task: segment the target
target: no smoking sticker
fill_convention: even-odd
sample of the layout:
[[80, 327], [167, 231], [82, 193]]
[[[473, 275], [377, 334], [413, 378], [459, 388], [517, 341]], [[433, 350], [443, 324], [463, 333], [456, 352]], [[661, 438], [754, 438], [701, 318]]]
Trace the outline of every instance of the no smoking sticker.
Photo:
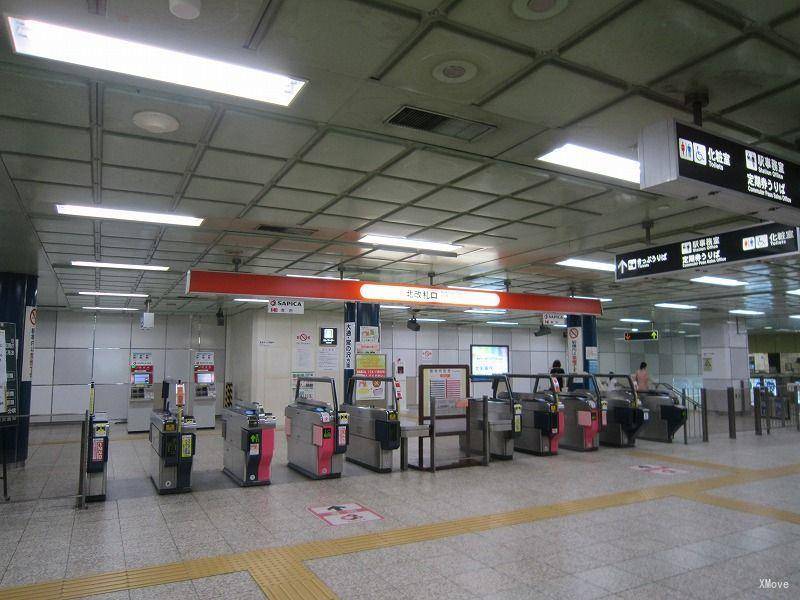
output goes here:
[[382, 516], [358, 503], [334, 503], [329, 505], [317, 507], [308, 507], [309, 511], [329, 525], [335, 526], [379, 520], [383, 520]]

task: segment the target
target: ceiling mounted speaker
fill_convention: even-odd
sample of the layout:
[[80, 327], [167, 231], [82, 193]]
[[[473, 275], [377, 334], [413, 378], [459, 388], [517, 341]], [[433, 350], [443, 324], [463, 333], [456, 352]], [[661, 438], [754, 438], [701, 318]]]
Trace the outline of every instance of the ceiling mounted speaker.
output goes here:
[[477, 66], [469, 61], [461, 60], [450, 60], [439, 63], [433, 70], [432, 74], [434, 78], [441, 82], [449, 84], [463, 83], [474, 78], [478, 71]]
[[569, 0], [512, 0], [511, 5], [512, 12], [518, 17], [522, 19], [535, 21], [548, 19], [553, 17], [564, 11], [568, 7]]
[[169, 0], [169, 9], [172, 14], [177, 17], [186, 20], [194, 20], [200, 16], [202, 5], [202, 0]]
[[176, 131], [180, 125], [177, 119], [168, 114], [155, 111], [141, 111], [133, 114], [133, 123], [138, 127], [151, 133], [162, 134]]

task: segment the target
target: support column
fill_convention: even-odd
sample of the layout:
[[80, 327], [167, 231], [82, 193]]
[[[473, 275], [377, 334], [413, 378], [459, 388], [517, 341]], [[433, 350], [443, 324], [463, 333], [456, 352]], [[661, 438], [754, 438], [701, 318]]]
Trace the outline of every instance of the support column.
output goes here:
[[16, 324], [17, 346], [17, 374], [19, 378], [16, 412], [19, 417], [16, 427], [7, 431], [3, 436], [4, 449], [9, 463], [24, 465], [28, 455], [28, 444], [31, 391], [31, 378], [35, 317], [35, 312], [32, 318], [27, 308], [35, 309], [38, 276], [15, 273], [0, 273], [0, 322], [7, 322]]
[[[354, 376], [356, 355], [356, 342], [361, 341], [361, 327], [368, 326], [380, 327], [380, 305], [374, 303], [346, 302], [344, 306], [344, 374], [343, 381], [344, 389], [337, 391], [343, 401], [350, 377]], [[390, 373], [391, 365], [387, 365], [387, 369]]]
[[742, 387], [749, 390], [748, 340], [746, 329], [743, 320], [715, 319], [701, 319], [701, 373], [703, 380], [703, 387], [707, 390], [708, 410], [724, 412], [727, 410], [727, 388], [731, 386], [736, 394], [741, 393]]
[[568, 334], [567, 339], [567, 358], [568, 364], [566, 367], [567, 372], [571, 372], [572, 366], [570, 359], [570, 344], [577, 341], [570, 338], [570, 329], [576, 328], [580, 328], [580, 334], [577, 339], [579, 356], [578, 357], [578, 363], [574, 369], [575, 372], [581, 372], [598, 373], [598, 365], [597, 328], [596, 317], [592, 316], [578, 315], [568, 315], [566, 321]]

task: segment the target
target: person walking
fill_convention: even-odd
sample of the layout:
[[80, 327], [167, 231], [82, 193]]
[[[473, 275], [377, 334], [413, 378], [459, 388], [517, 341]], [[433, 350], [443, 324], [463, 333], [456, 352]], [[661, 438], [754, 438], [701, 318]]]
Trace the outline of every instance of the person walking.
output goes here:
[[[550, 375], [564, 375], [565, 371], [562, 367], [560, 360], [554, 360], [550, 371]], [[563, 377], [555, 377], [558, 384], [559, 390], [560, 392], [563, 387]]]
[[639, 368], [632, 376], [633, 379], [636, 385], [637, 390], [641, 391], [650, 389], [650, 380], [646, 362], [641, 362]]

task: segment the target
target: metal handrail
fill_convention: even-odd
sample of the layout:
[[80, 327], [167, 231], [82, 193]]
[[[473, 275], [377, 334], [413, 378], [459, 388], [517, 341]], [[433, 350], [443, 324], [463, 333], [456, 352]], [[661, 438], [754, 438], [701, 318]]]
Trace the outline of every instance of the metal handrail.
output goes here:
[[[670, 384], [665, 382], [659, 382], [655, 384], [655, 389], [662, 387], [668, 391], [673, 393], [680, 398], [684, 398], [684, 392], [681, 390], [679, 390]], [[701, 402], [696, 400], [690, 395], [686, 393], [685, 397], [688, 403], [691, 403], [693, 408], [698, 408], [701, 406]]]

